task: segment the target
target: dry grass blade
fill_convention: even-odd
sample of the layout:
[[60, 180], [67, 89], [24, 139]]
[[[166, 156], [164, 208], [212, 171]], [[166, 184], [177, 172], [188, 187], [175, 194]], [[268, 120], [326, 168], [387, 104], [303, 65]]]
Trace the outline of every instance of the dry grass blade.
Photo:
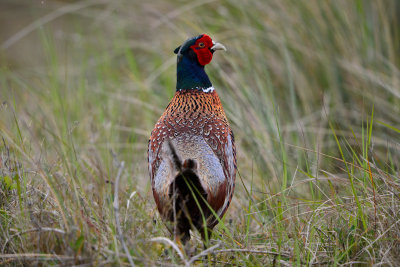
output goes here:
[[38, 228], [30, 229], [18, 232], [19, 233], [14, 234], [7, 239], [4, 243], [2, 249], [2, 253], [4, 253], [4, 251], [9, 241], [13, 239], [14, 237], [19, 236], [26, 233], [37, 232], [45, 232], [49, 231], [58, 233], [62, 234], [66, 234], [64, 233], [66, 232], [60, 229], [45, 227], [40, 227], [42, 228]]
[[244, 249], [223, 249], [219, 250], [211, 251], [210, 254], [229, 253], [233, 252], [246, 253], [262, 254], [276, 256], [282, 256], [288, 258], [292, 257], [291, 256], [291, 254], [283, 252], [276, 252], [264, 250], [260, 250]]
[[119, 189], [119, 183], [125, 164], [123, 160], [120, 164], [115, 182], [114, 187], [114, 202], [113, 204], [115, 216], [115, 222], [117, 227], [118, 239], [119, 239], [128, 258], [131, 267], [134, 267], [135, 265], [125, 242], [124, 239], [123, 233], [120, 225], [119, 212], [119, 199], [118, 195]]
[[81, 1], [78, 3], [71, 4], [60, 8], [49, 14], [40, 18], [19, 31], [9, 38], [2, 44], [1, 48], [5, 50], [23, 38], [30, 33], [36, 30], [45, 24], [50, 22], [66, 14], [78, 11], [79, 10], [94, 5], [102, 4], [107, 1], [95, 0], [88, 0], [84, 1]]
[[188, 262], [189, 265], [193, 264], [195, 261], [209, 254], [213, 254], [214, 251], [222, 245], [219, 243], [215, 245], [202, 251], [198, 254], [190, 258], [190, 260]]
[[176, 252], [183, 262], [184, 262], [185, 266], [187, 266], [189, 265], [182, 252], [179, 248], [178, 245], [171, 240], [167, 238], [163, 237], [154, 237], [156, 238], [152, 238], [148, 241], [153, 242], [162, 242], [162, 243], [170, 245]]
[[79, 257], [64, 255], [52, 254], [32, 253], [18, 253], [16, 254], [0, 254], [0, 258], [7, 259], [13, 259], [18, 260], [16, 259], [29, 260], [37, 260], [48, 261], [52, 260], [65, 261], [87, 260], [88, 258], [83, 257]]
[[[0, 1], [0, 135], [0, 251], [2, 264], [64, 264], [172, 266], [197, 264], [202, 255], [219, 264], [247, 266], [294, 265], [352, 265], [356, 264], [397, 266], [400, 261], [400, 179], [399, 118], [400, 52], [400, 0], [377, 1], [319, 0], [299, 1], [224, 1], [206, 0], [184, 3], [178, 0], [128, 1], [121, 0], [45, 1]], [[214, 55], [206, 70], [219, 95], [233, 130], [237, 147], [238, 171], [234, 196], [222, 221], [215, 229], [211, 244], [223, 244], [203, 251], [200, 241], [192, 240], [198, 255], [189, 258], [171, 238], [154, 205], [147, 165], [148, 135], [176, 90], [176, 56], [172, 51], [187, 38], [205, 32], [229, 48], [228, 53]]]

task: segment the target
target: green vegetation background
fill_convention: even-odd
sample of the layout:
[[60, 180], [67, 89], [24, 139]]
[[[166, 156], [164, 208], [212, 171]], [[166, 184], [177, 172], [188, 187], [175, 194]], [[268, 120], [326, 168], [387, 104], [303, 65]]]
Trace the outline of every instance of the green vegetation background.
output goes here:
[[[217, 53], [207, 70], [225, 108], [235, 134], [238, 151], [238, 177], [233, 203], [213, 236], [210, 262], [243, 266], [281, 265], [285, 266], [358, 264], [397, 265], [400, 261], [400, 143], [400, 2], [395, 0], [277, 1], [246, 0], [162, 1], [93, 0], [75, 1], [21, 1], [3, 0], [0, 7], [0, 265], [43, 264], [128, 265], [128, 257], [118, 238], [114, 207], [114, 186], [118, 171], [122, 171], [119, 184], [119, 220], [129, 252], [135, 264], [142, 266], [155, 264], [178, 265], [186, 263], [203, 264], [186, 255], [181, 258], [175, 249], [157, 237], [171, 237], [160, 221], [152, 198], [147, 169], [147, 141], [153, 126], [174, 93], [176, 74], [174, 49], [187, 38], [204, 32], [227, 47], [227, 53]], [[196, 233], [192, 245], [197, 248], [195, 255], [203, 250]]]

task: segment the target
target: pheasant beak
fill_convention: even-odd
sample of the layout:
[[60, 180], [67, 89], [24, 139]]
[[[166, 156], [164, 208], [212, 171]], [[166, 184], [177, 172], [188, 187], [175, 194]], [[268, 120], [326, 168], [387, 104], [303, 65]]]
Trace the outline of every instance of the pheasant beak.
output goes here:
[[213, 41], [213, 46], [209, 49], [213, 52], [215, 52], [217, 50], [222, 50], [226, 51], [227, 50], [225, 46], [220, 43], [216, 42]]

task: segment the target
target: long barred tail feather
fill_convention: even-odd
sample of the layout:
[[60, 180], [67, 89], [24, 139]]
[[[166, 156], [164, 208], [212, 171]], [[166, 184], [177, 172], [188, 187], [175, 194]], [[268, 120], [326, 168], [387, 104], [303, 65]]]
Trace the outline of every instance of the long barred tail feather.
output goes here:
[[175, 148], [170, 139], [167, 140], [167, 141], [170, 152], [172, 157], [172, 161], [177, 171], [182, 172], [182, 164], [181, 160], [177, 154]]
[[203, 216], [207, 218], [211, 213], [208, 208], [208, 206], [204, 202], [207, 198], [207, 193], [201, 184], [199, 177], [197, 174], [197, 162], [192, 159], [186, 159], [183, 164], [174, 147], [171, 141], [168, 139], [168, 145], [170, 150], [172, 161], [179, 173], [175, 177], [169, 188], [169, 194], [173, 207], [170, 218], [175, 224], [174, 234], [178, 236], [184, 244], [190, 239], [189, 229], [196, 228], [203, 231]]

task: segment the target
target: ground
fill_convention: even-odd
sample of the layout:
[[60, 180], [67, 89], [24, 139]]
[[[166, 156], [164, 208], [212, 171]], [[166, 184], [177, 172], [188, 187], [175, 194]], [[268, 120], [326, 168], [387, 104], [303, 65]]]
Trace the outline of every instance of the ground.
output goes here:
[[[0, 265], [133, 265], [203, 265], [203, 255], [209, 255], [208, 262], [229, 266], [375, 265], [396, 266], [400, 260], [400, 148], [399, 144], [400, 130], [400, 5], [398, 1], [256, 1], [160, 1], [80, 1], [2, 1], [0, 9]], [[221, 99], [235, 135], [238, 154], [238, 174], [233, 202], [214, 232], [209, 249], [204, 251], [197, 232], [190, 243], [196, 249], [190, 256], [181, 252], [160, 219], [152, 197], [147, 166], [147, 142], [151, 130], [174, 93], [176, 77], [174, 49], [187, 38], [204, 32], [227, 47], [228, 52], [216, 54], [206, 69]]]

